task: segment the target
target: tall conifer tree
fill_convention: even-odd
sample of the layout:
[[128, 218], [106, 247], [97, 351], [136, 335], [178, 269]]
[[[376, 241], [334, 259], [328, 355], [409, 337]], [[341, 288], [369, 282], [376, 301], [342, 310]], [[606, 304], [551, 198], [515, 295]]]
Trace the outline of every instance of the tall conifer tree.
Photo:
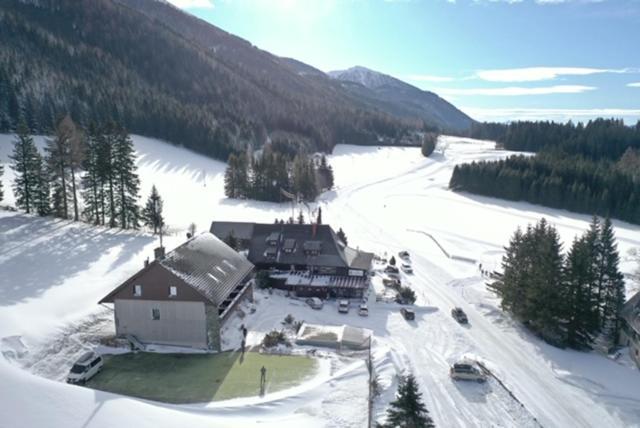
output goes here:
[[422, 401], [422, 395], [419, 391], [414, 375], [410, 374], [400, 378], [397, 392], [396, 399], [390, 403], [390, 407], [387, 411], [387, 415], [386, 422], [381, 426], [387, 428], [429, 428], [436, 427], [425, 405]]
[[38, 176], [40, 172], [39, 154], [33, 139], [29, 134], [28, 126], [23, 121], [18, 127], [16, 136], [14, 143], [13, 153], [10, 155], [11, 167], [14, 171], [15, 175], [13, 186], [13, 190], [16, 197], [16, 205], [20, 208], [24, 209], [27, 213], [35, 212], [35, 201], [38, 190], [39, 183]]
[[156, 186], [153, 185], [149, 196], [142, 212], [142, 218], [145, 225], [153, 229], [153, 233], [156, 234], [160, 231], [164, 225], [163, 208], [163, 201], [157, 190]]

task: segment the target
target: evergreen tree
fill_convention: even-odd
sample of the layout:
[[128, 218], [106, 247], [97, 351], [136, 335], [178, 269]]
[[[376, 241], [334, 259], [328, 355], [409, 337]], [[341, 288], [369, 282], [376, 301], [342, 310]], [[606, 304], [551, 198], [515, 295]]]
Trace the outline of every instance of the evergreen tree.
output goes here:
[[228, 165], [225, 171], [224, 182], [225, 195], [230, 198], [246, 198], [248, 195], [248, 164], [246, 155], [242, 154], [239, 155], [231, 154], [228, 160]]
[[591, 263], [593, 256], [593, 248], [587, 232], [582, 238], [574, 240], [573, 244], [567, 256], [564, 271], [565, 292], [562, 298], [564, 307], [567, 335], [567, 346], [576, 349], [589, 349], [593, 342], [594, 336], [597, 330], [598, 307], [593, 295], [591, 285], [594, 281]]
[[317, 224], [319, 225], [322, 224], [322, 208], [320, 207], [318, 207], [318, 209], [316, 223]]
[[15, 177], [13, 185], [13, 189], [16, 199], [16, 206], [30, 213], [34, 211], [36, 193], [38, 193], [39, 182], [38, 177], [40, 170], [38, 162], [39, 154], [34, 141], [30, 135], [26, 123], [22, 122], [18, 127], [12, 155], [10, 155], [11, 167], [14, 171]]
[[324, 154], [320, 157], [320, 163], [317, 169], [318, 174], [320, 178], [318, 187], [324, 190], [329, 190], [333, 188], [334, 184], [334, 175], [332, 167], [328, 163]]
[[35, 183], [35, 188], [36, 190], [33, 196], [33, 206], [37, 214], [41, 216], [50, 215], [51, 211], [50, 188], [48, 171], [44, 160], [42, 156], [38, 151], [34, 159]]
[[437, 143], [438, 135], [434, 133], [428, 133], [424, 136], [421, 148], [421, 152], [424, 157], [429, 157], [434, 151]]
[[115, 197], [114, 201], [117, 205], [119, 212], [119, 223], [120, 227], [126, 229], [131, 228], [138, 229], [140, 217], [138, 202], [140, 181], [137, 172], [135, 153], [132, 140], [123, 128], [118, 127], [115, 132], [115, 143], [113, 147], [113, 172], [115, 188]]
[[336, 234], [340, 241], [346, 245], [348, 245], [348, 242], [347, 237], [345, 233], [342, 228], [339, 228], [338, 232]]
[[395, 256], [391, 256], [391, 258], [389, 260], [389, 265], [394, 266], [396, 265], [396, 261]]
[[297, 223], [301, 225], [306, 223], [305, 222], [304, 216], [302, 212], [303, 211], [299, 211], [299, 213], [297, 219]]
[[0, 165], [0, 202], [2, 202], [4, 197], [2, 177], [4, 173], [4, 167], [1, 163]]
[[82, 178], [82, 195], [84, 202], [84, 208], [83, 215], [86, 220], [96, 225], [104, 224], [103, 209], [105, 204], [104, 197], [104, 175], [101, 168], [105, 163], [102, 157], [104, 154], [103, 143], [103, 139], [94, 123], [90, 124], [86, 144], [86, 155], [84, 159], [83, 166], [85, 173]]
[[70, 185], [71, 180], [70, 173], [72, 144], [70, 132], [63, 119], [56, 128], [54, 138], [47, 140], [46, 152], [47, 154], [46, 161], [52, 187], [53, 209], [53, 213], [56, 217], [65, 218], [69, 218], [69, 211], [68, 206], [70, 201], [72, 201]]
[[598, 276], [602, 279], [601, 310], [601, 323], [602, 333], [598, 339], [599, 345], [608, 351], [616, 343], [621, 325], [619, 316], [625, 301], [625, 287], [624, 278], [619, 269], [619, 263], [620, 259], [615, 238], [612, 224], [609, 218], [606, 218], [602, 225], [599, 236], [601, 245], [600, 250], [601, 269]]
[[157, 190], [156, 186], [153, 184], [150, 194], [142, 211], [142, 217], [145, 226], [147, 226], [153, 229], [153, 233], [156, 234], [160, 231], [164, 225], [163, 210], [163, 201]]
[[562, 297], [565, 285], [562, 280], [563, 262], [559, 237], [555, 229], [543, 219], [533, 227], [529, 226], [524, 234], [518, 229], [514, 235], [503, 259], [503, 279], [492, 286], [502, 298], [502, 307], [513, 314], [515, 318], [522, 322], [548, 342], [559, 345], [565, 343], [564, 316], [565, 315]]
[[436, 427], [425, 405], [422, 401], [422, 395], [419, 390], [415, 377], [411, 374], [400, 378], [397, 392], [396, 399], [390, 403], [390, 407], [387, 411], [386, 422], [380, 426], [391, 428], [427, 428]]

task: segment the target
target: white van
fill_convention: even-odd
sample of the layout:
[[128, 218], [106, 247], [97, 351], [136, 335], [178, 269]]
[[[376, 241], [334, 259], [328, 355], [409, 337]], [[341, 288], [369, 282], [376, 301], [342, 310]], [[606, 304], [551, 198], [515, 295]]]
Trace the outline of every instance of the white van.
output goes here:
[[89, 351], [83, 354], [74, 364], [71, 369], [67, 378], [67, 383], [76, 384], [83, 384], [101, 371], [104, 363], [102, 357], [94, 352]]

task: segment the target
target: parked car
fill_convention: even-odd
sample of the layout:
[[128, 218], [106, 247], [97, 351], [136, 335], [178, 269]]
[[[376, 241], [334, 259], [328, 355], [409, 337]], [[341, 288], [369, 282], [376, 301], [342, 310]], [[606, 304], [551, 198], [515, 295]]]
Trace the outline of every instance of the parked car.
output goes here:
[[401, 283], [400, 279], [396, 278], [386, 277], [388, 278], [383, 278], [383, 285], [388, 287], [397, 288], [395, 289], [400, 288], [401, 284]]
[[401, 265], [401, 269], [404, 273], [409, 274], [413, 274], [413, 270], [411, 265], [407, 263], [402, 263]]
[[306, 299], [306, 303], [313, 309], [318, 309], [318, 310], [323, 308], [323, 302], [320, 298], [316, 297], [313, 297]]
[[400, 312], [405, 319], [406, 320], [410, 321], [415, 319], [415, 313], [413, 310], [406, 308], [401, 308]]
[[462, 324], [466, 324], [468, 323], [468, 319], [466, 314], [461, 308], [457, 307], [456, 307], [451, 310], [451, 314], [454, 319], [459, 323]]
[[400, 274], [398, 273], [385, 273], [386, 277], [393, 280], [398, 280], [396, 281], [400, 282]]
[[467, 380], [481, 382], [485, 382], [487, 378], [486, 374], [479, 369], [473, 361], [464, 360], [453, 364], [450, 369], [450, 375], [452, 379], [457, 380]]
[[341, 313], [348, 313], [350, 305], [348, 300], [341, 300], [339, 301], [338, 312]]
[[367, 305], [363, 303], [359, 306], [358, 315], [363, 316], [368, 316], [368, 309]]
[[401, 259], [405, 259], [406, 260], [410, 258], [410, 254], [406, 251], [400, 251], [398, 254], [398, 255]]
[[398, 267], [391, 265], [387, 265], [384, 270], [385, 273], [390, 274], [388, 273], [395, 274], [399, 274], [399, 270]]
[[76, 384], [83, 384], [101, 371], [104, 363], [102, 357], [94, 352], [89, 351], [83, 354], [74, 364], [70, 370], [67, 379], [67, 383]]

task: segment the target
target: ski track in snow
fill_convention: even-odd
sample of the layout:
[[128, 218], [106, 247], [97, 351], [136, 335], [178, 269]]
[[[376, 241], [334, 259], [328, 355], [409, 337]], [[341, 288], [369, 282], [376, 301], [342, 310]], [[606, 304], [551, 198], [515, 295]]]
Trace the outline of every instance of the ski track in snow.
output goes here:
[[[380, 421], [397, 385], [396, 374], [410, 370], [417, 376], [426, 405], [439, 427], [531, 427], [615, 427], [640, 426], [640, 373], [633, 366], [618, 364], [600, 355], [552, 348], [528, 333], [500, 310], [497, 300], [487, 291], [475, 265], [446, 257], [437, 243], [450, 255], [478, 260], [489, 268], [499, 265], [502, 249], [517, 226], [524, 227], [544, 216], [557, 227], [565, 246], [587, 227], [590, 217], [564, 211], [448, 191], [447, 186], [454, 165], [474, 160], [499, 159], [511, 153], [494, 149], [492, 143], [444, 136], [435, 155], [425, 160], [416, 148], [337, 146], [329, 160], [335, 171], [336, 189], [319, 197], [325, 222], [344, 229], [351, 245], [388, 256], [404, 249], [411, 252], [415, 274], [402, 277], [418, 293], [415, 322], [404, 321], [395, 304], [376, 303], [371, 295], [369, 318], [338, 314], [334, 302], [328, 302], [322, 311], [311, 311], [300, 301], [257, 292], [257, 312], [244, 318], [255, 343], [289, 313], [308, 322], [338, 324], [346, 323], [372, 329], [375, 336], [372, 352], [382, 392], [374, 405], [374, 417]], [[150, 235], [91, 228], [85, 225], [0, 211], [0, 336], [5, 356], [24, 352], [16, 344], [22, 342], [28, 351], [22, 362], [29, 372], [0, 358], [0, 415], [0, 427], [66, 426], [70, 427], [143, 426], [315, 426], [356, 427], [366, 425], [366, 370], [362, 361], [324, 355], [319, 374], [298, 387], [262, 398], [254, 397], [200, 405], [165, 405], [67, 385], [58, 382], [87, 338], [101, 332], [67, 333], [69, 325], [109, 326], [108, 313], [95, 302], [138, 269], [157, 243]], [[199, 231], [208, 230], [211, 220], [271, 221], [291, 216], [291, 205], [224, 199], [222, 192], [224, 164], [156, 140], [135, 136], [143, 198], [154, 183], [165, 200], [165, 219], [175, 233], [165, 239], [169, 249], [182, 243], [186, 226], [195, 221]], [[491, 378], [485, 385], [451, 382], [447, 367], [463, 355], [478, 357], [501, 382]], [[640, 227], [614, 221], [621, 254], [640, 245]], [[0, 136], [0, 162], [5, 163], [5, 204], [14, 204], [10, 185], [13, 175], [7, 164], [12, 136]], [[448, 313], [456, 305], [468, 312], [469, 327], [458, 325]], [[225, 345], [233, 348], [238, 340], [234, 331], [227, 331]]]

